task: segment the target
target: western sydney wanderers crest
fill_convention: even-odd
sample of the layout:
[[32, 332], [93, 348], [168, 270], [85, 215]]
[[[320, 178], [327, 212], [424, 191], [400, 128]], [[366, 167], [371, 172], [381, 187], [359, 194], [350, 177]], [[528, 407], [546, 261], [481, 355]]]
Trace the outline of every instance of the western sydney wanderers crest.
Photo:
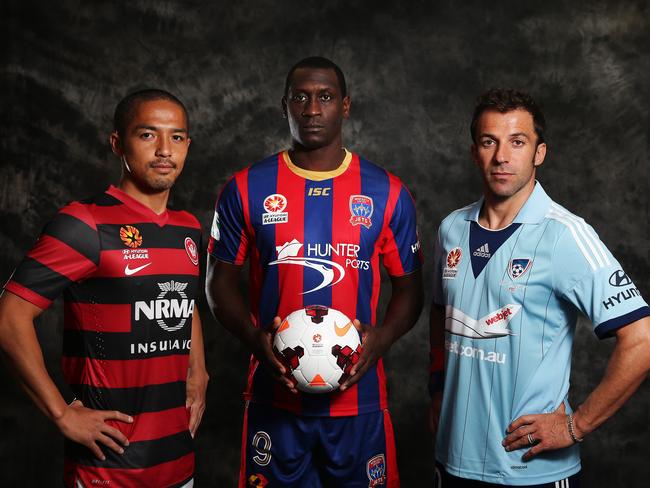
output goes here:
[[507, 271], [509, 276], [514, 280], [519, 278], [527, 272], [531, 266], [533, 261], [527, 258], [521, 258], [517, 259], [513, 259], [509, 261], [508, 267]]
[[288, 213], [283, 211], [287, 205], [287, 198], [280, 194], [274, 194], [267, 196], [264, 200], [263, 205], [266, 212], [262, 214], [262, 224], [264, 225], [284, 223], [288, 222]]
[[372, 488], [380, 486], [384, 486], [386, 482], [386, 465], [385, 458], [384, 454], [378, 454], [368, 460], [366, 469], [368, 478], [369, 478], [370, 482], [368, 486]]
[[191, 262], [197, 267], [199, 260], [199, 255], [197, 247], [195, 243], [192, 238], [186, 236], [184, 244], [186, 252]]
[[449, 251], [447, 255], [446, 262], [446, 267], [444, 268], [442, 278], [445, 279], [455, 279], [458, 272], [457, 268], [461, 262], [462, 256], [462, 251], [460, 247], [456, 247]]
[[373, 202], [372, 198], [362, 195], [351, 195], [350, 198], [349, 203], [351, 214], [350, 224], [355, 225], [362, 225], [368, 229], [372, 226], [372, 222], [371, 218], [373, 213]]

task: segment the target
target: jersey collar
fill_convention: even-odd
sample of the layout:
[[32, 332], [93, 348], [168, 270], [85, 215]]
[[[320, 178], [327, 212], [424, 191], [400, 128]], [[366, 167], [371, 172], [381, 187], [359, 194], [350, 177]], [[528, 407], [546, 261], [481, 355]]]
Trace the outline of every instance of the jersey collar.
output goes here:
[[107, 193], [123, 203], [132, 210], [138, 214], [143, 216], [150, 222], [156, 223], [160, 227], [164, 226], [169, 221], [169, 213], [168, 209], [159, 215], [155, 213], [152, 209], [148, 207], [113, 185], [110, 185], [106, 192]]
[[[541, 184], [536, 180], [535, 186], [530, 196], [513, 221], [513, 223], [537, 224], [542, 222], [551, 205], [552, 201], [543, 189]], [[466, 214], [466, 220], [471, 220], [477, 222], [484, 202], [484, 197], [480, 197], [482, 198], [470, 206]]]
[[339, 176], [345, 172], [348, 168], [352, 159], [352, 154], [345, 148], [343, 148], [345, 152], [345, 156], [339, 167], [330, 171], [317, 171], [307, 170], [300, 167], [293, 163], [289, 155], [288, 151], [283, 151], [281, 154], [283, 160], [289, 169], [295, 174], [303, 178], [315, 181], [321, 181], [330, 179]]

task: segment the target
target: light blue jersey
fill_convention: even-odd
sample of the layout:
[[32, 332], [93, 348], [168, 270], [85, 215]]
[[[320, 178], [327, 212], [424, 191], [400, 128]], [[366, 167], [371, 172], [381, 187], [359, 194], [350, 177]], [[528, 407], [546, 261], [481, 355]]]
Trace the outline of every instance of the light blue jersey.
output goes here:
[[617, 329], [650, 314], [650, 310], [635, 286], [589, 225], [551, 200], [538, 182], [533, 192], [511, 225], [499, 231], [491, 231], [480, 226], [478, 220], [483, 200], [453, 212], [441, 223], [435, 254], [434, 302], [445, 307], [446, 351], [444, 396], [436, 445], [436, 457], [451, 475], [494, 483], [513, 485], [543, 484], [567, 477], [580, 470], [579, 446], [544, 453], [527, 462], [521, 460], [527, 448], [507, 453], [501, 444], [509, 424], [521, 415], [554, 412], [563, 401], [569, 413], [568, 396], [572, 345], [578, 313], [582, 312], [590, 319], [599, 338], [607, 337]]

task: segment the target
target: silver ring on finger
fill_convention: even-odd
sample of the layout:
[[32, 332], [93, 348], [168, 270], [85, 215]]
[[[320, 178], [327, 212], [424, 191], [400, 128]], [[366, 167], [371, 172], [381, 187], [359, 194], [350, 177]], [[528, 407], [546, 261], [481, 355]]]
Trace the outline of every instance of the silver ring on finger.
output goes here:
[[535, 444], [535, 439], [532, 437], [531, 433], [528, 433], [527, 435], [527, 439], [530, 446], [531, 444], [531, 446]]

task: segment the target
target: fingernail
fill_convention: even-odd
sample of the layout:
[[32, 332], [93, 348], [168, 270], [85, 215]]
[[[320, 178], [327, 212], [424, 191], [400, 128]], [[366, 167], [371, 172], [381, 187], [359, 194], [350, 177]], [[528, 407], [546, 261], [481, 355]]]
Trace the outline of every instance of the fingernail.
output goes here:
[[128, 439], [127, 439], [124, 445], [127, 446], [129, 446], [129, 442]]
[[122, 454], [124, 453], [124, 449], [120, 448], [119, 453]]
[[133, 418], [129, 416], [128, 419], [129, 422], [133, 422]]

